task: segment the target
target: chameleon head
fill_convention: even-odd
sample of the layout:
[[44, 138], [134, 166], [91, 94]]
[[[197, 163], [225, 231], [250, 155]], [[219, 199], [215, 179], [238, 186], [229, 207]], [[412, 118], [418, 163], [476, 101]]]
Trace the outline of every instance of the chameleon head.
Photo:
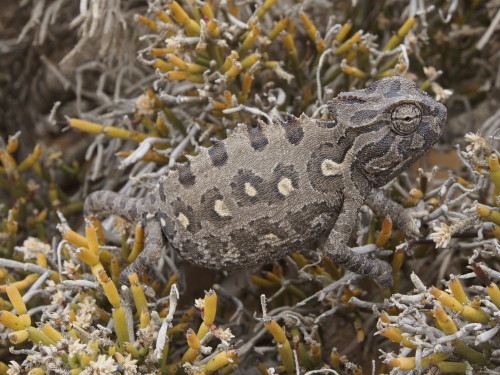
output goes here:
[[329, 108], [337, 124], [339, 131], [343, 132], [346, 142], [353, 154], [353, 167], [363, 174], [370, 184], [375, 187], [383, 185], [398, 175], [425, 153], [437, 142], [442, 133], [446, 120], [447, 111], [444, 105], [436, 101], [426, 93], [418, 89], [414, 83], [400, 77], [390, 77], [376, 81], [373, 85], [366, 89], [342, 93], [329, 103]]

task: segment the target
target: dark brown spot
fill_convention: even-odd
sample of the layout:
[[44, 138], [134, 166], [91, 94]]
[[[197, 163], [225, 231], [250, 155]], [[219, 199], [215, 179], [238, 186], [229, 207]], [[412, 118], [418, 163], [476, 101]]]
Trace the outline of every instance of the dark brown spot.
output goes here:
[[284, 200], [288, 196], [293, 193], [293, 191], [299, 188], [299, 176], [292, 165], [285, 165], [281, 163], [274, 168], [273, 172], [273, 176], [269, 184], [269, 190], [274, 194], [268, 194], [269, 203], [275, 203], [276, 201], [275, 197], [280, 200]]
[[285, 130], [287, 139], [291, 144], [298, 145], [303, 138], [304, 134], [304, 131], [302, 127], [299, 119], [292, 115], [288, 115], [286, 122], [280, 123]]
[[233, 218], [227, 211], [226, 213], [227, 208], [225, 205], [224, 198], [217, 188], [212, 188], [205, 192], [201, 197], [202, 212], [201, 213], [203, 217], [213, 223], [218, 224], [225, 222]]
[[172, 240], [176, 233], [175, 226], [174, 222], [169, 216], [162, 212], [158, 212], [158, 219], [160, 223], [160, 225], [165, 236], [168, 240]]
[[324, 167], [323, 163], [327, 160], [327, 162], [340, 164], [342, 161], [345, 155], [341, 154], [342, 149], [334, 144], [327, 142], [318, 146], [314, 152], [313, 151], [307, 164], [307, 172], [309, 177], [309, 181], [313, 188], [322, 192], [329, 192], [341, 186], [341, 174], [324, 175], [322, 167]]
[[269, 142], [265, 135], [264, 135], [262, 130], [261, 127], [257, 126], [258, 127], [248, 127], [249, 138], [251, 143], [252, 148], [257, 151], [262, 151], [265, 147]]
[[186, 204], [182, 199], [178, 197], [178, 198], [171, 203], [174, 210], [174, 214], [180, 225], [183, 227], [185, 226], [184, 218], [188, 219], [187, 220], [188, 225], [184, 228], [190, 232], [195, 233], [201, 229], [201, 224], [198, 219], [192, 207], [192, 206]]
[[334, 128], [337, 124], [338, 123], [334, 120], [336, 119], [318, 119], [316, 120], [315, 121], [315, 125], [321, 128], [325, 128], [329, 129]]
[[182, 164], [178, 164], [178, 171], [179, 173], [178, 180], [182, 185], [186, 185], [191, 186], [195, 184], [195, 180], [196, 178], [194, 174], [193, 174], [189, 163], [186, 163]]
[[158, 189], [159, 195], [162, 203], [167, 201], [167, 198], [165, 192], [165, 186], [163, 181], [161, 179], [160, 182]]
[[213, 140], [212, 138], [213, 145], [212, 147], [208, 149], [208, 153], [212, 161], [212, 165], [216, 167], [220, 167], [226, 164], [228, 157], [228, 155], [225, 147], [224, 142], [214, 138]]
[[252, 205], [263, 199], [264, 195], [264, 188], [263, 179], [259, 176], [255, 174], [250, 170], [246, 169], [239, 169], [238, 174], [234, 176], [230, 184], [233, 198], [239, 207]]

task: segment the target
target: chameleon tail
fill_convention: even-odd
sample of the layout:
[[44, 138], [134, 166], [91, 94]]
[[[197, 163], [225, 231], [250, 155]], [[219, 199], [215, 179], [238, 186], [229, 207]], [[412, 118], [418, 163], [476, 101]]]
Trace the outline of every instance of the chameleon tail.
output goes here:
[[138, 221], [145, 209], [145, 198], [139, 199], [129, 197], [114, 192], [101, 190], [94, 192], [87, 197], [84, 203], [84, 217], [95, 216], [103, 217], [112, 214], [120, 216], [127, 220], [134, 222]]

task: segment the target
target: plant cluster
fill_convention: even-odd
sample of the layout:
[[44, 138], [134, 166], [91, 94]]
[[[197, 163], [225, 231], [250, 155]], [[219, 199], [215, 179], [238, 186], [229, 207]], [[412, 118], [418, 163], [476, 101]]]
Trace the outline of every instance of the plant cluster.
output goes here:
[[[396, 1], [378, 2], [371, 11], [364, 2], [269, 0], [256, 1], [151, 1], [134, 16], [116, 1], [81, 1], [80, 13], [71, 24], [80, 32], [79, 41], [60, 65], [75, 63], [75, 81], [64, 76], [64, 69], [44, 60], [61, 82], [74, 91], [77, 117], [67, 117], [58, 123], [93, 135], [86, 154], [94, 163], [86, 173], [79, 163], [66, 164], [59, 153], [38, 145], [25, 157], [17, 150], [24, 134], [12, 135], [0, 148], [0, 374], [227, 374], [231, 373], [292, 374], [407, 374], [437, 369], [443, 373], [492, 374], [500, 371], [498, 330], [500, 302], [498, 261], [500, 249], [500, 177], [498, 139], [498, 112], [486, 120], [480, 132], [465, 135], [466, 147], [452, 155], [462, 163], [456, 171], [441, 167], [413, 169], [381, 189], [383, 193], [409, 210], [420, 228], [421, 238], [406, 241], [389, 219], [363, 208], [351, 242], [366, 249], [377, 248], [377, 255], [392, 263], [395, 284], [391, 290], [380, 291], [373, 283], [343, 269], [318, 252], [297, 253], [233, 282], [232, 275], [218, 275], [218, 285], [199, 272], [204, 287], [191, 292], [190, 270], [175, 253], [167, 249], [161, 263], [148, 274], [130, 276], [128, 286], [118, 285], [119, 273], [140, 254], [144, 244], [144, 228], [117, 219], [86, 221], [78, 231], [82, 202], [90, 187], [113, 189], [138, 197], [145, 195], [165, 171], [206, 145], [211, 137], [222, 138], [240, 122], [252, 126], [294, 113], [319, 118], [329, 117], [326, 102], [341, 91], [364, 86], [381, 77], [403, 74], [439, 100], [449, 99], [449, 110], [487, 101], [498, 70], [493, 52], [497, 43], [494, 1], [418, 3], [404, 7]], [[63, 0], [35, 6], [21, 38], [36, 30], [32, 43], [42, 44], [52, 22], [67, 2]], [[77, 191], [68, 192], [61, 182], [68, 177], [77, 183]], [[80, 62], [89, 47], [97, 61]], [[133, 42], [140, 43], [137, 63], [126, 58], [136, 54]], [[481, 61], [474, 72], [468, 67], [472, 56]], [[449, 278], [444, 287], [425, 287]], [[203, 289], [208, 291], [191, 306]], [[56, 107], [50, 117], [60, 117]], [[140, 34], [135, 42], [126, 38]]]

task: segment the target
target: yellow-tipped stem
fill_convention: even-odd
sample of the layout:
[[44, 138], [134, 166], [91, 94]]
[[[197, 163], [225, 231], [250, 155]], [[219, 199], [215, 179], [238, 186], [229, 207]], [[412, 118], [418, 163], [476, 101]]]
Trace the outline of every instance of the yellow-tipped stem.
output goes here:
[[135, 21], [136, 21], [150, 28], [152, 31], [157, 32], [158, 30], [158, 26], [156, 22], [145, 17], [141, 15], [135, 15]]
[[19, 139], [18, 137], [14, 137], [10, 136], [9, 135], [6, 149], [7, 153], [12, 154], [16, 152], [18, 148], [19, 144]]
[[32, 153], [28, 156], [18, 165], [17, 169], [19, 172], [23, 172], [27, 170], [33, 166], [39, 159], [42, 153], [42, 149], [40, 145], [38, 143], [34, 148]]
[[26, 306], [19, 291], [16, 287], [11, 284], [6, 287], [6, 291], [10, 301], [12, 305], [16, 311], [18, 315], [24, 314], [28, 311], [27, 310]]
[[429, 291], [434, 297], [444, 305], [452, 310], [457, 312], [461, 312], [463, 309], [463, 305], [456, 299], [447, 293], [435, 287], [431, 287]]
[[182, 358], [182, 363], [188, 362], [190, 363], [194, 361], [199, 354], [199, 350], [201, 346], [200, 342], [196, 334], [192, 329], [188, 329], [186, 333], [186, 339], [189, 347], [188, 349], [184, 354]]
[[265, 0], [264, 4], [263, 4], [258, 8], [256, 9], [255, 14], [259, 20], [260, 19], [268, 12], [268, 10], [278, 1], [276, 0]]
[[400, 28], [395, 35], [393, 35], [387, 44], [383, 49], [383, 51], [387, 51], [393, 49], [400, 44], [403, 39], [408, 33], [411, 29], [416, 23], [416, 19], [414, 16], [410, 16]]
[[451, 290], [452, 294], [460, 303], [465, 304], [469, 303], [469, 301], [458, 278], [454, 277], [448, 284], [448, 286]]
[[476, 209], [477, 213], [487, 221], [495, 223], [496, 225], [500, 225], [500, 212], [499, 212], [484, 205], [480, 204], [478, 204]]
[[139, 350], [131, 343], [129, 342], [125, 342], [123, 345], [126, 352], [129, 353], [130, 353], [133, 358], [139, 358], [140, 356]]
[[174, 66], [168, 63], [162, 59], [158, 58], [157, 57], [152, 65], [154, 68], [158, 69], [163, 72], [170, 72], [170, 71], [174, 70]]
[[187, 70], [188, 66], [188, 64], [179, 57], [173, 54], [167, 54], [165, 57], [166, 61], [171, 64], [181, 69], [182, 70]]
[[148, 310], [147, 300], [142, 286], [139, 281], [138, 277], [139, 276], [135, 273], [128, 276], [130, 282], [132, 295], [136, 306], [137, 311], [140, 312], [144, 310]]
[[396, 342], [400, 344], [405, 347], [407, 347], [413, 349], [417, 349], [418, 345], [412, 343], [409, 339], [414, 340], [414, 338], [410, 336], [403, 335], [403, 332], [399, 328], [391, 326], [384, 328], [384, 330], [379, 334], [389, 339], [394, 342]]
[[[387, 364], [392, 367], [398, 367], [402, 370], [410, 370], [415, 369], [416, 363], [416, 357], [407, 357], [405, 358], [395, 358], [388, 362]], [[428, 366], [432, 364], [438, 364], [446, 359], [451, 355], [448, 353], [435, 353], [421, 359], [421, 367]]]
[[132, 250], [127, 259], [128, 263], [132, 263], [142, 251], [144, 247], [144, 226], [141, 221], [136, 225], [135, 232], [135, 237], [134, 244]]
[[486, 290], [491, 299], [492, 302], [499, 308], [500, 308], [500, 292], [499, 288], [496, 283], [492, 282], [486, 288]]
[[45, 373], [45, 371], [43, 369], [39, 368], [35, 368], [31, 369], [28, 373], [28, 375], [44, 375]]
[[50, 339], [55, 342], [59, 341], [59, 340], [63, 339], [63, 335], [50, 325], [49, 324], [45, 324], [42, 328], [42, 332]]
[[231, 350], [229, 351], [224, 351], [219, 353], [212, 358], [204, 365], [199, 367], [206, 372], [212, 372], [217, 370], [228, 364], [233, 362], [236, 358], [236, 351]]
[[[9, 285], [11, 285], [15, 287], [19, 290], [23, 290], [25, 289], [35, 282], [40, 276], [39, 274], [29, 274], [22, 280], [14, 282]], [[7, 285], [0, 285], [0, 293], [6, 293], [6, 291]]]
[[232, 66], [233, 65], [233, 61], [238, 59], [239, 58], [239, 54], [235, 51], [231, 51], [231, 52], [226, 58], [220, 69], [221, 72], [224, 73], [229, 70]]
[[219, 23], [217, 19], [212, 19], [207, 22], [207, 29], [214, 38], [218, 38], [220, 34]]
[[282, 38], [284, 45], [290, 56], [296, 65], [298, 62], [298, 54], [293, 37], [293, 34], [289, 33], [283, 35]]
[[392, 221], [389, 217], [385, 217], [383, 222], [382, 224], [382, 228], [380, 232], [377, 237], [376, 242], [377, 247], [381, 248], [382, 247], [386, 244], [390, 237], [392, 233]]
[[103, 268], [98, 271], [98, 280], [104, 290], [106, 296], [113, 307], [117, 308], [121, 306], [119, 294], [117, 289], [111, 278], [110, 279]]
[[235, 77], [240, 73], [242, 69], [241, 64], [239, 61], [235, 60], [232, 62], [232, 66], [226, 71], [225, 75], [228, 81], [232, 80]]
[[121, 306], [116, 308], [112, 311], [112, 315], [114, 320], [114, 329], [120, 345], [122, 345], [126, 342], [130, 342], [129, 338], [128, 331], [124, 308]]
[[491, 154], [488, 159], [488, 161], [490, 169], [490, 179], [494, 185], [497, 191], [500, 191], [500, 165], [498, 156], [494, 153], [491, 153]]
[[13, 332], [12, 332], [8, 334], [8, 338], [11, 343], [15, 345], [20, 344], [24, 342], [28, 339], [29, 335], [27, 330], [25, 329], [17, 331]]
[[282, 19], [276, 23], [272, 31], [269, 33], [268, 38], [271, 40], [273, 40], [280, 35], [281, 32], [288, 26], [289, 20], [288, 18], [284, 18]]
[[17, 316], [8, 311], [4, 310], [3, 310], [1, 311], [0, 312], [0, 323], [8, 328], [13, 330], [15, 331], [19, 331], [25, 329], [26, 327], [23, 321]]
[[333, 370], [340, 371], [340, 365], [341, 357], [336, 348], [332, 348], [332, 350], [330, 353], [330, 364]]
[[[152, 48], [150, 52], [152, 56], [159, 57], [157, 56], [162, 56], [175, 52], [175, 49], [171, 48]], [[162, 61], [164, 60], [159, 60]], [[171, 70], [173, 69], [168, 69]]]
[[200, 8], [201, 13], [204, 15], [207, 20], [210, 20], [214, 18], [214, 13], [211, 5], [210, 2], [207, 1], [206, 0]]
[[445, 310], [440, 303], [436, 303], [433, 310], [433, 314], [438, 322], [441, 329], [446, 335], [450, 335], [456, 332], [457, 332], [457, 328], [454, 322], [446, 312]]
[[358, 31], [350, 38], [335, 50], [335, 54], [337, 55], [341, 55], [348, 52], [353, 46], [355, 44], [359, 42], [361, 38], [361, 33]]
[[238, 50], [239, 55], [241, 56], [249, 49], [253, 46], [258, 37], [260, 33], [260, 29], [256, 26], [253, 26], [251, 30], [247, 34], [240, 47]]
[[165, 11], [161, 10], [157, 10], [155, 13], [159, 20], [167, 24], [173, 24], [173, 20], [170, 17]]
[[165, 78], [170, 81], [179, 80], [185, 80], [189, 78], [190, 73], [186, 71], [170, 71], [165, 74]]
[[336, 39], [337, 42], [341, 42], [345, 39], [352, 28], [352, 24], [351, 21], [349, 21], [343, 25], [342, 26], [337, 35], [335, 39]]
[[63, 239], [74, 245], [78, 247], [88, 247], [88, 242], [86, 238], [85, 237], [70, 229], [63, 229]]
[[77, 249], [76, 253], [77, 257], [83, 261], [87, 264], [92, 267], [93, 266], [100, 264], [100, 261], [99, 256], [85, 247], [81, 247]]
[[261, 54], [257, 53], [252, 53], [246, 57], [240, 62], [241, 64], [242, 69], [246, 69], [249, 68], [259, 61], [261, 58]]
[[295, 367], [292, 350], [289, 342], [286, 337], [284, 330], [279, 326], [277, 322], [273, 320], [269, 320], [271, 321], [264, 322], [264, 325], [273, 336], [277, 342], [278, 350], [280, 354], [283, 364], [287, 372], [294, 372]]
[[172, 17], [174, 18], [176, 22], [180, 23], [184, 28], [189, 36], [195, 36], [200, 35], [201, 28], [199, 24], [195, 20], [191, 19], [181, 6], [176, 2], [178, 1], [174, 1], [168, 5], [168, 7], [172, 13]]
[[146, 328], [149, 325], [150, 321], [150, 314], [148, 310], [144, 309], [142, 309], [140, 316], [139, 328], [142, 329]]
[[88, 241], [88, 249], [95, 254], [98, 254], [99, 250], [99, 246], [97, 234], [96, 230], [93, 226], [89, 221], [86, 221], [85, 229], [87, 241]]
[[26, 328], [28, 332], [30, 340], [34, 343], [39, 344], [41, 344], [47, 346], [56, 345], [56, 342], [50, 339], [47, 335], [36, 328], [31, 326]]
[[122, 139], [125, 140], [131, 140], [140, 143], [148, 137], [146, 134], [134, 131], [130, 131], [125, 129], [119, 128], [112, 126], [104, 126], [100, 124], [90, 122], [74, 118], [70, 118], [69, 121], [69, 126], [73, 128], [78, 129], [85, 132], [96, 134], [100, 134], [102, 133], [109, 137]]
[[210, 289], [209, 291], [205, 293], [205, 304], [203, 312], [203, 321], [206, 326], [209, 326], [213, 324], [215, 319], [216, 312], [217, 306], [217, 295], [214, 290]]
[[346, 64], [342, 64], [342, 68], [343, 72], [349, 75], [351, 75], [358, 78], [365, 78], [369, 75], [367, 73], [358, 68], [357, 67]]

